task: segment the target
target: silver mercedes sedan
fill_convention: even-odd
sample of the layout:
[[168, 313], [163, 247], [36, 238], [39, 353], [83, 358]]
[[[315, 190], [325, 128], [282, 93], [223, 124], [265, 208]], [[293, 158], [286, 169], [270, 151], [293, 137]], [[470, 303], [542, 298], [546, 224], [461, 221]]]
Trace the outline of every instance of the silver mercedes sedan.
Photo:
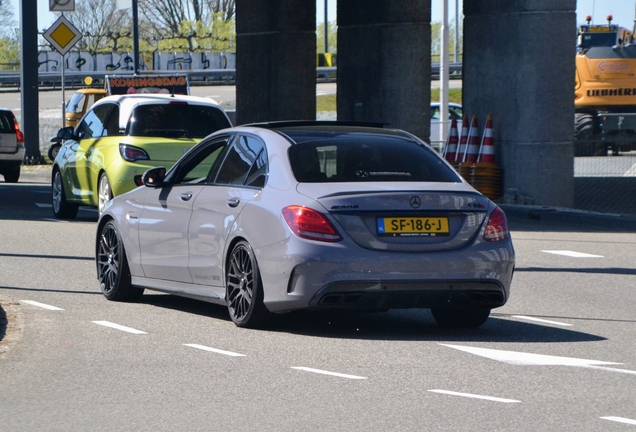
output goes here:
[[515, 255], [506, 217], [500, 208], [464, 181], [455, 170], [426, 143], [406, 132], [373, 125], [297, 121], [246, 125], [214, 132], [186, 153], [169, 171], [160, 167], [148, 170], [143, 177], [143, 185], [110, 201], [98, 221], [95, 246], [97, 275], [103, 295], [110, 300], [135, 301], [148, 289], [225, 305], [233, 322], [239, 327], [263, 327], [273, 315], [301, 309], [379, 311], [403, 308], [430, 309], [437, 324], [447, 327], [477, 327], [487, 322], [491, 309], [504, 305], [509, 298]]

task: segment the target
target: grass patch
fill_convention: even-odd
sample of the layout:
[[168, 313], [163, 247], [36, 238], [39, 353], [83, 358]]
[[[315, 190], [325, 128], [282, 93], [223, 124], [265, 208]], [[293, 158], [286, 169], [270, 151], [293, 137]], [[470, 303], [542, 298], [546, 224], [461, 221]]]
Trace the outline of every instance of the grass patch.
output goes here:
[[[322, 95], [317, 97], [316, 109], [318, 112], [323, 111], [337, 111], [336, 95]], [[457, 103], [462, 105], [462, 89], [449, 89], [449, 102]], [[431, 89], [431, 101], [435, 102], [439, 101], [440, 93], [440, 89]]]

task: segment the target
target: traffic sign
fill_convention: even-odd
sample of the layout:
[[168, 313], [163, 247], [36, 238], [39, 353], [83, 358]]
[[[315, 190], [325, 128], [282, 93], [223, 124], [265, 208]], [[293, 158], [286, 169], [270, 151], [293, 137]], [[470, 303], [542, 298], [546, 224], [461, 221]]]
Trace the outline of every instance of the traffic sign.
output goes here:
[[53, 12], [60, 12], [75, 11], [75, 0], [49, 0], [49, 10]]
[[65, 55], [82, 37], [81, 33], [63, 16], [60, 16], [56, 22], [42, 35], [60, 54]]

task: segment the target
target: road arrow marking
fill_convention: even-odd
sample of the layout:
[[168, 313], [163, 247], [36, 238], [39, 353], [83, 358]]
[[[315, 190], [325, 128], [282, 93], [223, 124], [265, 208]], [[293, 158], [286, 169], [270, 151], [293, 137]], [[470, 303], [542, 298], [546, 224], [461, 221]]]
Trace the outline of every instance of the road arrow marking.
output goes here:
[[572, 324], [559, 322], [555, 321], [541, 319], [533, 317], [525, 316], [515, 315], [511, 317], [526, 320], [539, 322], [544, 323], [557, 325], [562, 326], [572, 326]]
[[243, 354], [241, 354], [222, 350], [209, 347], [197, 344], [183, 344], [186, 346], [206, 351], [212, 352], [229, 356], [239, 357], [246, 356]]
[[519, 403], [522, 401], [509, 399], [487, 396], [479, 395], [442, 390], [434, 389], [436, 390], [427, 390], [430, 392], [445, 394], [464, 397], [478, 399], [507, 403]]
[[626, 418], [612, 416], [609, 416], [605, 417], [600, 417], [601, 419], [613, 421], [627, 424], [636, 425], [636, 420], [634, 420]]
[[541, 250], [541, 252], [549, 253], [554, 254], [578, 258], [602, 258], [605, 256], [584, 253], [572, 251], [564, 250]]
[[537, 354], [491, 349], [445, 344], [439, 344], [452, 348], [505, 363], [523, 366], [569, 366], [582, 367], [619, 373], [631, 374], [636, 375], [636, 371], [612, 368], [601, 366], [604, 365], [616, 365], [621, 363], [583, 359]]
[[146, 334], [148, 333], [142, 331], [110, 322], [106, 321], [93, 321], [93, 323], [107, 327], [135, 334]]
[[292, 367], [292, 369], [321, 374], [339, 377], [344, 378], [362, 380], [368, 378], [364, 377], [344, 374], [332, 372], [316, 369], [305, 367]]
[[35, 301], [25, 300], [20, 300], [21, 302], [46, 309], [51, 310], [57, 311], [61, 311], [65, 309], [41, 303]]

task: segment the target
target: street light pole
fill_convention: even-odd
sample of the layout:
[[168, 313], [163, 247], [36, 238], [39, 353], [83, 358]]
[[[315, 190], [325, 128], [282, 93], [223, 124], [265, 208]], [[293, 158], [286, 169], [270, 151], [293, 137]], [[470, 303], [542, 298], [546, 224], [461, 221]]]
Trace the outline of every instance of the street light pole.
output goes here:
[[139, 42], [138, 14], [138, 0], [132, 0], [132, 8], [133, 30], [133, 47], [134, 69], [134, 74], [139, 74], [140, 67], [139, 62], [140, 55]]

